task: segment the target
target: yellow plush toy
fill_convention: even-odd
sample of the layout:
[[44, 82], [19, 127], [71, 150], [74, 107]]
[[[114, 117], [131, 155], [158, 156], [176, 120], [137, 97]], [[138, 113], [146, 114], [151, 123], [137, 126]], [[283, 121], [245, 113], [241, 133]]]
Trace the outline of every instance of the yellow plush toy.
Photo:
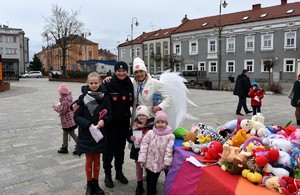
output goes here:
[[233, 146], [237, 146], [240, 147], [245, 141], [251, 137], [252, 136], [248, 136], [246, 130], [244, 129], [240, 129], [236, 134], [231, 140], [228, 140], [228, 143]]
[[262, 178], [262, 175], [261, 174], [257, 172], [253, 172], [248, 169], [244, 169], [242, 172], [242, 176], [246, 178], [250, 181], [254, 183], [258, 183], [261, 182]]

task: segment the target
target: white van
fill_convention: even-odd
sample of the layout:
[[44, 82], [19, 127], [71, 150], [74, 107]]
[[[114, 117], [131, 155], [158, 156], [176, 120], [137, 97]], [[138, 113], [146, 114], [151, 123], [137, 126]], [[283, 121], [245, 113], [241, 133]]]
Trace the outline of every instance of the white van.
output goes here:
[[182, 72], [181, 70], [181, 75], [187, 80], [188, 84], [189, 84], [193, 86], [197, 85], [201, 85], [205, 84], [206, 79], [207, 81], [206, 75], [206, 71], [189, 70], [183, 70]]

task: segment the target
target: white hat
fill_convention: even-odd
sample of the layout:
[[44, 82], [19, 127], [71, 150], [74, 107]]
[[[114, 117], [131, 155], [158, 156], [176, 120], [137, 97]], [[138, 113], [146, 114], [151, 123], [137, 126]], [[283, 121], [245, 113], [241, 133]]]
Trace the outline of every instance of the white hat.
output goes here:
[[136, 117], [139, 115], [144, 115], [148, 117], [149, 117], [149, 112], [147, 107], [142, 105], [141, 105], [137, 107], [136, 110]]
[[146, 72], [147, 72], [147, 69], [144, 62], [141, 58], [137, 57], [136, 57], [133, 62], [133, 73], [138, 70], [142, 70]]

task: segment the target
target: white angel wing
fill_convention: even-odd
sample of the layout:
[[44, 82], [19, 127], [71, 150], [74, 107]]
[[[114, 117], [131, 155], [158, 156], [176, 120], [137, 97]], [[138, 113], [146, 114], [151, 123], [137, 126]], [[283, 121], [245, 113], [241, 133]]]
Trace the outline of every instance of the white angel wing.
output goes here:
[[197, 120], [197, 118], [187, 113], [187, 109], [188, 103], [194, 106], [195, 106], [199, 107], [188, 98], [189, 91], [186, 86], [184, 82], [186, 82], [186, 79], [180, 76], [178, 72], [174, 72], [166, 71], [161, 75], [160, 80], [164, 85], [166, 89], [172, 98], [172, 102], [170, 107], [167, 111], [169, 121], [169, 125], [175, 130], [186, 118], [192, 120]]

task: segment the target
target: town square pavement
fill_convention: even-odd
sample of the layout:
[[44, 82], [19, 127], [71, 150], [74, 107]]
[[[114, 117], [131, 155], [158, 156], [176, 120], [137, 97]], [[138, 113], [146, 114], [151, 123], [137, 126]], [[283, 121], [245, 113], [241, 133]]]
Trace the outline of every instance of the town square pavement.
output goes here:
[[[85, 188], [86, 184], [84, 166], [85, 158], [76, 156], [71, 153], [74, 148], [74, 143], [72, 139], [69, 143], [69, 154], [58, 154], [57, 151], [62, 143], [62, 132], [59, 118], [57, 113], [52, 110], [51, 104], [58, 102], [59, 95], [57, 89], [61, 82], [49, 82], [47, 78], [36, 79], [21, 79], [18, 81], [12, 81], [10, 90], [0, 93], [0, 194], [40, 194], [44, 195], [51, 194], [64, 194], [68, 195], [81, 194], [85, 194]], [[187, 120], [183, 122], [182, 127], [190, 129], [193, 124], [203, 123], [211, 126], [215, 128], [231, 120], [236, 119], [235, 110], [237, 104], [238, 98], [232, 95], [232, 91], [203, 90], [195, 89], [190, 89], [190, 99], [198, 105], [198, 107], [189, 106], [188, 112], [199, 119], [193, 121]], [[290, 102], [286, 95], [287, 89], [284, 94], [276, 95], [265, 95], [263, 101], [262, 112], [265, 116], [265, 125], [285, 125], [289, 120], [293, 120], [292, 124], [295, 125], [294, 112], [294, 108], [290, 106]], [[104, 193], [113, 195], [134, 194], [136, 185], [135, 176], [135, 166], [133, 161], [129, 157], [129, 149], [126, 147], [126, 154], [124, 166], [124, 172], [130, 184], [124, 185], [114, 179], [115, 187], [111, 189], [106, 188], [103, 183], [104, 177], [102, 167], [100, 177], [100, 187], [106, 192]], [[75, 99], [80, 95], [80, 87], [84, 84], [80, 83], [68, 83]], [[159, 195], [163, 195], [163, 188], [164, 174], [161, 174], [157, 189]], [[246, 119], [252, 116], [247, 114]]]

